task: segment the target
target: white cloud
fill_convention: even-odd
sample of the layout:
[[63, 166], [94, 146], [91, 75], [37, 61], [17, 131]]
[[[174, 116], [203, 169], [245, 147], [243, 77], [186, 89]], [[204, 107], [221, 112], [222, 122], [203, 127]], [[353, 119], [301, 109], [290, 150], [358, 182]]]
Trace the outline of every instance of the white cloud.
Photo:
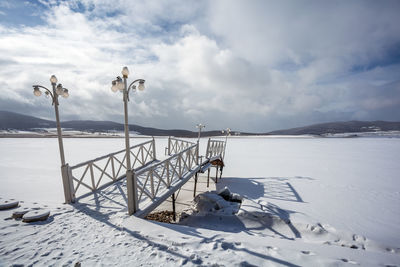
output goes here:
[[372, 2], [308, 2], [220, 1], [206, 2], [190, 1], [184, 5], [179, 1], [110, 1], [77, 0], [68, 2], [42, 2], [49, 7], [42, 17], [45, 23], [37, 26], [0, 27], [0, 85], [3, 93], [0, 97], [1, 109], [15, 106], [15, 111], [27, 110], [32, 114], [51, 118], [52, 111], [46, 98], [33, 98], [31, 86], [36, 83], [47, 85], [50, 74], [56, 74], [65, 87], [70, 88], [70, 98], [62, 103], [62, 118], [122, 120], [122, 96], [110, 92], [110, 83], [125, 65], [130, 67], [132, 78], [146, 78], [147, 91], [131, 94], [130, 116], [135, 123], [153, 127], [194, 129], [194, 125], [199, 122], [207, 124], [207, 129], [230, 128], [252, 131], [263, 131], [329, 120], [368, 119], [400, 119], [393, 111], [400, 111], [398, 84], [399, 54], [390, 58], [400, 43], [400, 25], [396, 11], [399, 5], [395, 2], [378, 3]]

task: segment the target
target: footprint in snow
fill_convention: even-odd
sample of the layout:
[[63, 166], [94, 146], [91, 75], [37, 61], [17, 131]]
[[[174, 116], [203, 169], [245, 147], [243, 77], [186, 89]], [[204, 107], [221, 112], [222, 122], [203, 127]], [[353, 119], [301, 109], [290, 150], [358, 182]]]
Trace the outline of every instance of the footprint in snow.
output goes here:
[[267, 246], [268, 251], [269, 250], [273, 250], [276, 251], [279, 249], [277, 247]]
[[341, 261], [352, 264], [357, 265], [359, 264], [355, 261], [346, 259], [347, 258], [343, 258], [339, 260], [341, 260]]
[[255, 267], [256, 265], [251, 264], [246, 261], [241, 261], [243, 262], [240, 262], [239, 266], [242, 267]]
[[317, 255], [313, 252], [309, 251], [301, 251], [302, 254], [303, 252], [303, 254], [312, 256], [313, 255]]
[[227, 242], [222, 242], [221, 244], [221, 248], [224, 250], [233, 249], [235, 248], [234, 244]]
[[360, 236], [355, 234], [354, 233], [352, 237], [353, 241], [361, 242], [362, 241], [366, 241], [366, 238], [364, 236]]
[[387, 253], [388, 252], [395, 253], [399, 254], [400, 252], [400, 248], [395, 249], [397, 248], [386, 248]]

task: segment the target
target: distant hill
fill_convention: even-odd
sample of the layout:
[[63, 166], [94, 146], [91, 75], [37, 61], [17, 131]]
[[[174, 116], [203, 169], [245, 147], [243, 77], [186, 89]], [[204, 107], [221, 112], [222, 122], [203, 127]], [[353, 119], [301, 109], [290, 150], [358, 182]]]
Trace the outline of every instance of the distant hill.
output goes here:
[[14, 129], [17, 130], [28, 130], [34, 128], [52, 128], [56, 127], [56, 123], [53, 121], [40, 119], [35, 117], [7, 111], [0, 111], [0, 130]]
[[[241, 133], [241, 135], [316, 135], [346, 133], [364, 132], [387, 131], [400, 131], [400, 122], [374, 121], [349, 121], [347, 122], [336, 122], [317, 124], [289, 129], [275, 131], [264, 133]], [[0, 130], [18, 130], [33, 131], [38, 128], [55, 128], [57, 124], [53, 121], [40, 119], [35, 117], [6, 111], [0, 111]], [[76, 120], [74, 121], [62, 121], [62, 127], [73, 130], [91, 132], [101, 132], [124, 131], [124, 124], [108, 121]], [[197, 137], [197, 132], [177, 129], [167, 130], [148, 127], [143, 127], [138, 125], [130, 124], [129, 129], [143, 135], [189, 137]], [[221, 131], [204, 131], [201, 136], [217, 136], [221, 135]]]
[[[40, 119], [35, 117], [7, 111], [0, 111], [0, 130], [16, 130], [33, 131], [38, 128], [55, 128], [57, 124], [53, 121]], [[95, 132], [124, 131], [124, 124], [108, 121], [76, 120], [76, 121], [62, 121], [62, 127], [68, 129], [80, 131]], [[197, 137], [197, 132], [175, 129], [169, 130], [146, 127], [130, 124], [129, 129], [143, 135], [166, 136], [189, 137]], [[221, 131], [204, 131], [201, 136], [214, 136], [221, 135]]]
[[274, 131], [267, 133], [269, 135], [302, 135], [306, 134], [317, 135], [321, 135], [329, 133], [335, 134], [340, 133], [370, 132], [379, 131], [400, 131], [400, 122], [374, 121], [349, 121], [345, 122], [336, 122], [317, 124], [312, 125], [308, 126], [300, 127], [290, 129]]

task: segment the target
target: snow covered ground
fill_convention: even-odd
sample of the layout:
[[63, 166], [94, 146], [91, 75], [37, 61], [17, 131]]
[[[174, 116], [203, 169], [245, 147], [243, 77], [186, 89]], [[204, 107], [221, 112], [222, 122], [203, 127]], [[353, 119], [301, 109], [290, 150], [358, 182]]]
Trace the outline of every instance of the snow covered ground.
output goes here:
[[[217, 184], [217, 190], [227, 185], [231, 191], [240, 194], [245, 198], [237, 215], [228, 215], [220, 212], [188, 217], [179, 225], [164, 224], [127, 216], [125, 182], [118, 183], [73, 205], [64, 205], [59, 166], [58, 144], [56, 139], [0, 139], [0, 199], [14, 198], [22, 201], [21, 206], [48, 208], [52, 211], [48, 221], [28, 224], [9, 218], [13, 211], [0, 211], [0, 266], [8, 266], [13, 264], [47, 266], [72, 265], [79, 262], [84, 266], [100, 265], [137, 266], [215, 265], [266, 266], [346, 266], [350, 265], [373, 266], [400, 266], [400, 146], [400, 138], [307, 138], [235, 137], [229, 139], [226, 154], [226, 166], [221, 183]], [[124, 148], [123, 139], [65, 139], [66, 160], [72, 165]], [[167, 142], [167, 138], [156, 138], [157, 154], [161, 157]], [[201, 143], [201, 155], [205, 152], [206, 138]], [[135, 138], [134, 144], [146, 140]]]

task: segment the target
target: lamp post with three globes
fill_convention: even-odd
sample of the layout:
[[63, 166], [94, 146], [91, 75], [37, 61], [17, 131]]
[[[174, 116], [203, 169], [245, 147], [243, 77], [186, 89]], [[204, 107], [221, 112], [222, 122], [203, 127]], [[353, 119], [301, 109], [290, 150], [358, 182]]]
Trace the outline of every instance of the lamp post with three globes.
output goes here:
[[52, 100], [52, 105], [54, 106], [56, 119], [56, 124], [57, 132], [61, 162], [61, 169], [64, 191], [65, 199], [66, 203], [70, 203], [73, 201], [72, 192], [72, 186], [69, 180], [67, 172], [67, 168], [68, 164], [65, 163], [64, 149], [63, 146], [62, 133], [60, 124], [59, 113], [58, 107], [59, 103], [58, 97], [61, 96], [68, 99], [69, 94], [68, 89], [64, 88], [60, 82], [57, 86], [58, 81], [55, 75], [51, 75], [50, 81], [52, 86], [52, 90], [40, 85], [33, 85], [34, 90], [33, 92], [35, 96], [41, 96], [42, 94], [41, 88], [45, 90], [45, 94], [48, 98], [50, 96]]
[[[137, 186], [133, 172], [130, 159], [130, 152], [129, 133], [128, 116], [128, 112], [129, 92], [137, 90], [142, 91], [146, 88], [144, 86], [145, 80], [141, 79], [137, 79], [130, 83], [128, 87], [127, 80], [129, 73], [128, 67], [123, 67], [121, 74], [122, 74], [123, 78], [119, 76], [114, 80], [113, 79], [112, 84], [111, 91], [115, 92], [119, 91], [123, 93], [124, 111], [124, 127], [125, 135], [126, 157], [126, 175], [127, 181], [128, 203], [128, 212], [130, 216], [138, 210], [137, 195]], [[136, 89], [135, 83], [139, 83]]]

